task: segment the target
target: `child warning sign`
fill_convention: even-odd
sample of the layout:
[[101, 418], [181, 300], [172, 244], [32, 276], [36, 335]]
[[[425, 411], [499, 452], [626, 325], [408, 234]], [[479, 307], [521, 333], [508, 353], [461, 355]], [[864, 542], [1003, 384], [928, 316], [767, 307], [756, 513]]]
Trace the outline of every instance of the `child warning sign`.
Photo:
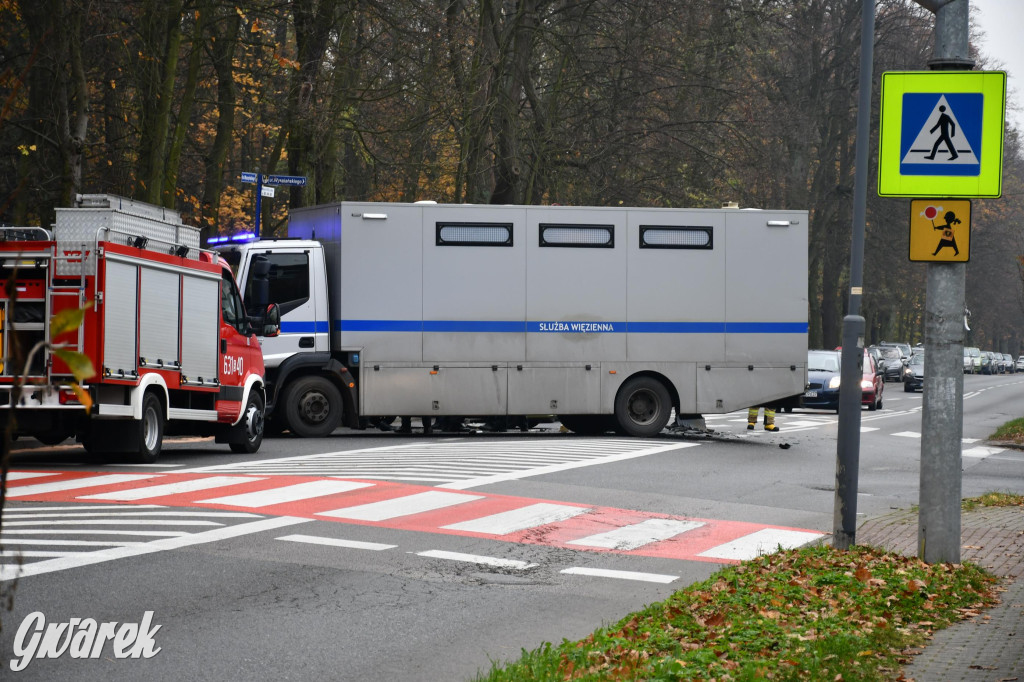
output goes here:
[[967, 262], [969, 258], [971, 202], [967, 200], [951, 200], [921, 199], [911, 201], [910, 224], [909, 261], [940, 262]]

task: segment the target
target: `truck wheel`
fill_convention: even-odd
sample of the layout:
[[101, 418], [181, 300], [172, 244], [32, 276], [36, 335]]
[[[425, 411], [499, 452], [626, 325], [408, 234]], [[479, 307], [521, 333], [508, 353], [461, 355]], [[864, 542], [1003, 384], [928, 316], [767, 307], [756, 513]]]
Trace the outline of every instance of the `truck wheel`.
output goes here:
[[137, 462], [146, 463], [154, 463], [158, 458], [162, 448], [162, 441], [164, 429], [164, 412], [159, 398], [154, 393], [147, 393], [143, 399], [142, 410], [142, 419], [138, 422], [133, 424], [128, 428], [134, 428], [138, 430], [138, 449], [134, 458]]
[[661, 382], [651, 377], [641, 376], [627, 380], [620, 389], [615, 401], [615, 416], [619, 427], [624, 433], [632, 436], [645, 437], [653, 436], [659, 433], [666, 427], [671, 413], [672, 407], [668, 391]]
[[302, 437], [325, 437], [340, 426], [342, 418], [342, 399], [339, 390], [327, 379], [317, 376], [309, 376], [298, 379], [290, 386], [283, 400], [288, 427], [296, 435]]
[[579, 435], [599, 435], [612, 429], [614, 425], [609, 415], [559, 415], [558, 418], [561, 424], [566, 428]]
[[233, 428], [236, 432], [237, 441], [228, 443], [231, 451], [235, 453], [245, 453], [249, 454], [257, 452], [260, 448], [264, 435], [265, 428], [264, 411], [265, 403], [262, 397], [257, 391], [253, 390], [250, 394], [243, 417], [239, 423]]

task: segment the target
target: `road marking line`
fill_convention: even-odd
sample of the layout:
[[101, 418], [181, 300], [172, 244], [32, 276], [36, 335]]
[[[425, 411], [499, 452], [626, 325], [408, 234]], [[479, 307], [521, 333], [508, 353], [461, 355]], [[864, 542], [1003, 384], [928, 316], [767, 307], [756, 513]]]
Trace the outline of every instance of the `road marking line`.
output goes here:
[[879, 427], [861, 427], [860, 430], [862, 433], [866, 433], [880, 430]]
[[444, 508], [480, 499], [485, 496], [437, 491], [429, 491], [398, 498], [317, 513], [318, 516], [368, 521], [382, 521]]
[[67, 529], [55, 530], [36, 529], [30, 530], [10, 530], [4, 528], [3, 535], [6, 541], [8, 535], [20, 534], [43, 535], [43, 534], [56, 535], [68, 535], [72, 534], [89, 535], [121, 535], [155, 537], [178, 537], [191, 534], [185, 531], [151, 531], [117, 530], [100, 530], [96, 529], [84, 530]]
[[544, 475], [582, 467], [594, 466], [637, 458], [677, 449], [696, 447], [698, 443], [674, 443], [667, 445], [661, 445], [637, 451], [619, 453], [597, 458], [558, 464], [483, 477], [450, 483], [438, 487], [449, 489], [463, 490], [499, 482]]
[[368, 487], [374, 487], [372, 483], [336, 480], [321, 480], [307, 482], [260, 491], [216, 498], [199, 500], [198, 503], [206, 503], [257, 508], [342, 493]]
[[264, 480], [260, 477], [221, 476], [210, 477], [150, 486], [115, 492], [96, 494], [76, 497], [76, 499], [89, 500], [93, 499], [106, 500], [132, 501], [223, 487]]
[[688, 531], [707, 525], [702, 522], [667, 519], [649, 519], [640, 523], [630, 525], [606, 532], [571, 541], [566, 544], [629, 551], [654, 542], [666, 540]]
[[972, 444], [977, 442], [981, 439], [973, 438], [962, 438], [962, 442], [965, 444]]
[[119, 512], [90, 512], [48, 513], [37, 513], [33, 510], [19, 509], [5, 514], [5, 520], [14, 519], [59, 518], [94, 518], [101, 517], [108, 518], [129, 516], [135, 518], [140, 517], [163, 516], [186, 517], [212, 517], [235, 518], [248, 518], [261, 517], [257, 514], [246, 512], [226, 512], [208, 511], [198, 512], [165, 510], [167, 511], [150, 511], [136, 512], [132, 507], [126, 506]]
[[909, 431], [904, 432], [899, 432], [891, 434], [892, 436], [910, 438], [914, 438], [919, 439], [922, 437], [921, 433]]
[[7, 489], [7, 499], [65, 491], [84, 488], [118, 484], [139, 481], [158, 477], [158, 475], [126, 474], [112, 474], [108, 475], [91, 476], [60, 481], [19, 486]]
[[130, 557], [193, 546], [280, 528], [301, 523], [309, 523], [309, 519], [289, 517], [275, 517], [192, 534], [186, 536], [156, 540], [140, 546], [113, 548], [18, 566], [0, 566], [0, 580], [10, 580]]
[[72, 520], [64, 521], [56, 520], [22, 521], [5, 522], [4, 527], [20, 527], [41, 525], [52, 526], [83, 525], [169, 525], [192, 526], [222, 526], [225, 524], [210, 521], [146, 520], [121, 519], [92, 519], [88, 520]]
[[56, 473], [22, 472], [8, 472], [8, 482], [16, 480], [20, 480], [43, 477], [59, 475]]
[[278, 540], [338, 547], [379, 551], [396, 548], [396, 545], [322, 537], [296, 534], [275, 538]]
[[590, 511], [592, 508], [546, 503], [538, 503], [525, 507], [445, 526], [441, 528], [494, 535], [504, 535], [519, 531], [568, 519]]
[[962, 451], [962, 456], [967, 457], [983, 459], [991, 455], [1005, 451], [1001, 448], [982, 446], [976, 446]]
[[77, 552], [38, 551], [30, 550], [26, 551], [18, 550], [4, 550], [0, 552], [0, 557], [5, 558], [48, 558], [74, 556], [81, 553]]
[[752, 559], [761, 555], [775, 552], [780, 546], [785, 549], [790, 549], [802, 546], [820, 538], [824, 535], [819, 533], [780, 529], [766, 528], [709, 549], [697, 555], [702, 557], [737, 560], [742, 561]]
[[516, 560], [503, 559], [492, 557], [467, 554], [437, 550], [430, 550], [416, 553], [417, 556], [440, 559], [472, 563], [500, 568], [518, 569], [523, 570], [538, 566], [539, 564]]
[[48, 540], [29, 538], [14, 538], [6, 537], [2, 540], [4, 545], [33, 545], [56, 546], [100, 546], [104, 547], [117, 546], [135, 546], [145, 544], [145, 542], [137, 541], [94, 541], [72, 540], [60, 539], [62, 540]]
[[[75, 506], [41, 507], [11, 507], [7, 508], [7, 514], [12, 514], [24, 511], [40, 512], [59, 511], [80, 511], [84, 506], [80, 504]], [[127, 506], [118, 504], [119, 505], [88, 505], [89, 510], [115, 509], [123, 511], [128, 510], [151, 509], [167, 509], [168, 507], [161, 505], [156, 505], [148, 504]]]
[[669, 575], [616, 570], [577, 567], [560, 570], [560, 573], [571, 575], [583, 575], [595, 577], [602, 577], [642, 581], [667, 584], [677, 580], [678, 576]]

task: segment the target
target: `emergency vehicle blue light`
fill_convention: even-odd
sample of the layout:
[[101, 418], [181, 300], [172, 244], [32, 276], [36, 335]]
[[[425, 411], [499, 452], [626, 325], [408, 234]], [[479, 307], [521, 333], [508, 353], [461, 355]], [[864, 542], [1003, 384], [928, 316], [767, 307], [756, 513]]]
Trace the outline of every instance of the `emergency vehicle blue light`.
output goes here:
[[256, 237], [253, 232], [246, 232], [244, 233], [240, 233], [231, 237], [231, 241], [235, 241], [238, 242], [254, 240]]
[[230, 238], [226, 236], [217, 236], [208, 238], [207, 243], [210, 244], [215, 244], [227, 242]]

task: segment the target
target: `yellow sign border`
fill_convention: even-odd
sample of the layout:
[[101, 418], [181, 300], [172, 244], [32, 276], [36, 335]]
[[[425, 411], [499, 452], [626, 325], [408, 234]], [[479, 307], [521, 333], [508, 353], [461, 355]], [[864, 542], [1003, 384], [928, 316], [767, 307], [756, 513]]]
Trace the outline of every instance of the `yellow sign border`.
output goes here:
[[[970, 238], [972, 202], [968, 199], [934, 198], [914, 199], [910, 202], [908, 252], [908, 260], [912, 262], [968, 262], [970, 258]], [[940, 246], [941, 235], [937, 238], [929, 238], [926, 245], [921, 244], [922, 236], [915, 237], [915, 222], [928, 221], [927, 232], [930, 237], [935, 227], [934, 223], [920, 214], [930, 205], [944, 203], [943, 211], [954, 210], [960, 221], [959, 228], [960, 243], [956, 244], [959, 255], [952, 255], [944, 248], [938, 248], [936, 254], [927, 253], [934, 246]], [[920, 252], [923, 245], [923, 253]]]
[[[1005, 123], [1006, 71], [899, 71], [882, 73], [878, 169], [878, 195], [888, 197], [983, 198], [997, 198], [1001, 196], [1003, 143]], [[903, 97], [904, 93], [981, 93], [984, 97], [980, 157], [980, 174], [976, 176], [904, 176], [900, 174]]]

